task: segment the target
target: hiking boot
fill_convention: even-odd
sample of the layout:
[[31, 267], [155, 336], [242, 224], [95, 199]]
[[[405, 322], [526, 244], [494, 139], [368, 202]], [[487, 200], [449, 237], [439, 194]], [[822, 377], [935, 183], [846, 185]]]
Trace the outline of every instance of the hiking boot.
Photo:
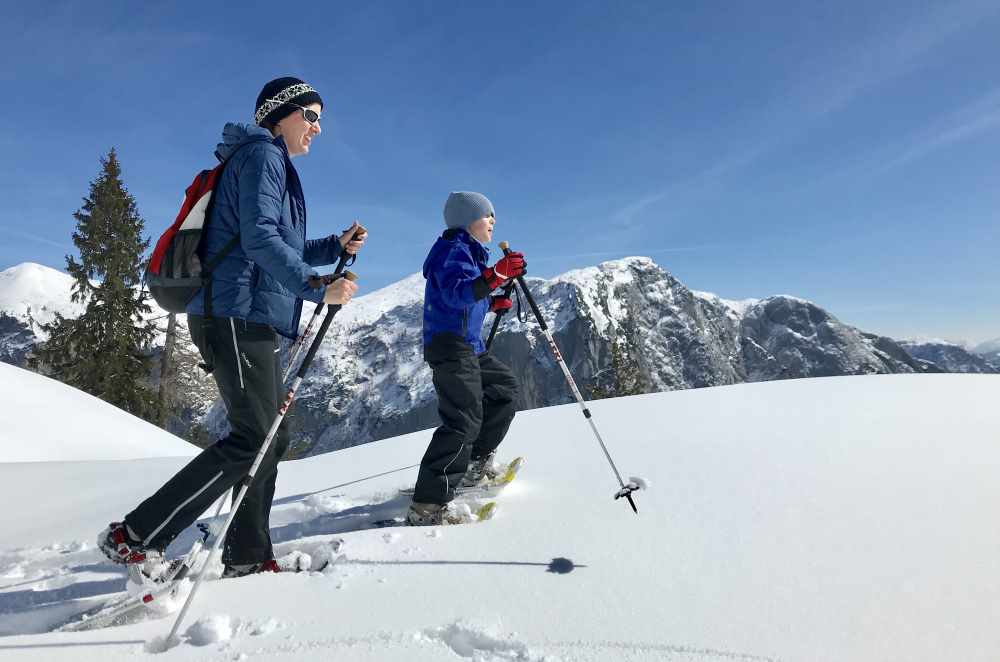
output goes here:
[[473, 458], [470, 463], [466, 472], [459, 484], [460, 488], [476, 487], [490, 482], [498, 477], [502, 468], [495, 461], [495, 450], [479, 458]]
[[451, 502], [444, 504], [437, 504], [412, 502], [406, 515], [405, 524], [413, 526], [428, 526], [462, 524], [472, 521], [472, 512], [468, 505]]
[[112, 522], [97, 538], [97, 546], [105, 556], [114, 563], [127, 565], [144, 563], [147, 558], [147, 554], [152, 551], [143, 546], [142, 542], [134, 537], [124, 522]]
[[250, 575], [270, 572], [273, 573], [283, 572], [276, 559], [270, 559], [260, 563], [225, 565], [221, 578], [225, 579], [242, 577]]

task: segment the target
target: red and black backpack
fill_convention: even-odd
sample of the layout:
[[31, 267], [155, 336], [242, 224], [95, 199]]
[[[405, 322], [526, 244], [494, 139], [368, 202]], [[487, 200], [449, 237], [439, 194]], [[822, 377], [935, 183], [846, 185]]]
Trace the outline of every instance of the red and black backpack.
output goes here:
[[225, 165], [224, 161], [213, 169], [201, 171], [186, 190], [184, 201], [174, 222], [157, 241], [145, 274], [145, 281], [153, 298], [159, 306], [171, 313], [184, 313], [189, 302], [200, 289], [205, 289], [205, 317], [211, 317], [211, 272], [218, 264], [238, 243], [240, 238], [238, 233], [208, 262], [203, 261], [202, 241], [213, 203], [215, 190]]

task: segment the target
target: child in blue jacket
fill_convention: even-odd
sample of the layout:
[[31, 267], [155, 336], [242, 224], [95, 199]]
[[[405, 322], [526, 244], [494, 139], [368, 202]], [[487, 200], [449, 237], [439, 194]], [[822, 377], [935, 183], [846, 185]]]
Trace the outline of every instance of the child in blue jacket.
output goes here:
[[493, 476], [493, 457], [513, 419], [517, 383], [511, 369], [486, 350], [480, 333], [487, 313], [511, 308], [509, 297], [490, 294], [510, 279], [524, 274], [526, 265], [523, 254], [512, 252], [488, 268], [489, 251], [483, 245], [491, 241], [495, 219], [493, 206], [484, 195], [472, 192], [451, 192], [443, 209], [447, 230], [437, 240], [424, 262], [423, 273], [426, 279], [423, 327], [424, 356], [432, 370], [441, 421], [422, 459], [412, 503], [406, 517], [409, 525], [454, 524], [465, 520], [457, 510], [449, 506], [459, 485], [472, 486]]

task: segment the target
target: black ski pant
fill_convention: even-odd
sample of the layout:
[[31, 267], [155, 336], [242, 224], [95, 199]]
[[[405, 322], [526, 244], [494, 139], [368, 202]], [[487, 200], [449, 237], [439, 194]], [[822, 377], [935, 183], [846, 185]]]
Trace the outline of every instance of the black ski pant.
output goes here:
[[[147, 547], [163, 549], [227, 491], [242, 485], [276, 416], [285, 393], [281, 378], [279, 337], [271, 326], [229, 318], [190, 316], [188, 322], [191, 335], [206, 364], [210, 366], [227, 410], [231, 430], [230, 435], [204, 450], [154, 494], [126, 516], [125, 522]], [[223, 562], [240, 565], [267, 561], [273, 554], [269, 532], [269, 515], [275, 487], [278, 461], [287, 449], [289, 438], [285, 419], [258, 470], [227, 534], [223, 549]]]
[[434, 386], [438, 397], [441, 426], [436, 429], [421, 462], [413, 498], [414, 502], [443, 504], [453, 500], [456, 487], [466, 473], [470, 460], [480, 458], [494, 451], [504, 438], [515, 415], [514, 404], [517, 382], [510, 368], [488, 352], [477, 356], [462, 338], [454, 334], [440, 333], [425, 347], [424, 356], [432, 369]]

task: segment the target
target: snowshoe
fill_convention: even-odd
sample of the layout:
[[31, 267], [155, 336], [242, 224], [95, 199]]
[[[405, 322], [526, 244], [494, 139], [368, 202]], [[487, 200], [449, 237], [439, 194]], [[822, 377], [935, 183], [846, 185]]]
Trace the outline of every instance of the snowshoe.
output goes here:
[[462, 524], [491, 519], [495, 509], [495, 503], [491, 502], [480, 508], [474, 513], [468, 504], [464, 503], [449, 502], [448, 504], [433, 504], [413, 502], [410, 507], [405, 517], [405, 524], [411, 526], [429, 526]]
[[[470, 482], [476, 477], [470, 477], [468, 472], [461, 482], [455, 489], [455, 498], [461, 498], [466, 497], [475, 499], [482, 498], [491, 498], [497, 496], [506, 486], [512, 482], [526, 460], [522, 455], [505, 465], [492, 460], [490, 468], [484, 471], [482, 477], [476, 482], [470, 485], [465, 483]], [[415, 487], [400, 488], [400, 494], [412, 497], [415, 492]]]
[[161, 584], [170, 581], [183, 563], [183, 559], [166, 559], [160, 550], [146, 550], [145, 559], [142, 563], [131, 563], [127, 565], [129, 579], [132, 583], [144, 586], [152, 584]]

